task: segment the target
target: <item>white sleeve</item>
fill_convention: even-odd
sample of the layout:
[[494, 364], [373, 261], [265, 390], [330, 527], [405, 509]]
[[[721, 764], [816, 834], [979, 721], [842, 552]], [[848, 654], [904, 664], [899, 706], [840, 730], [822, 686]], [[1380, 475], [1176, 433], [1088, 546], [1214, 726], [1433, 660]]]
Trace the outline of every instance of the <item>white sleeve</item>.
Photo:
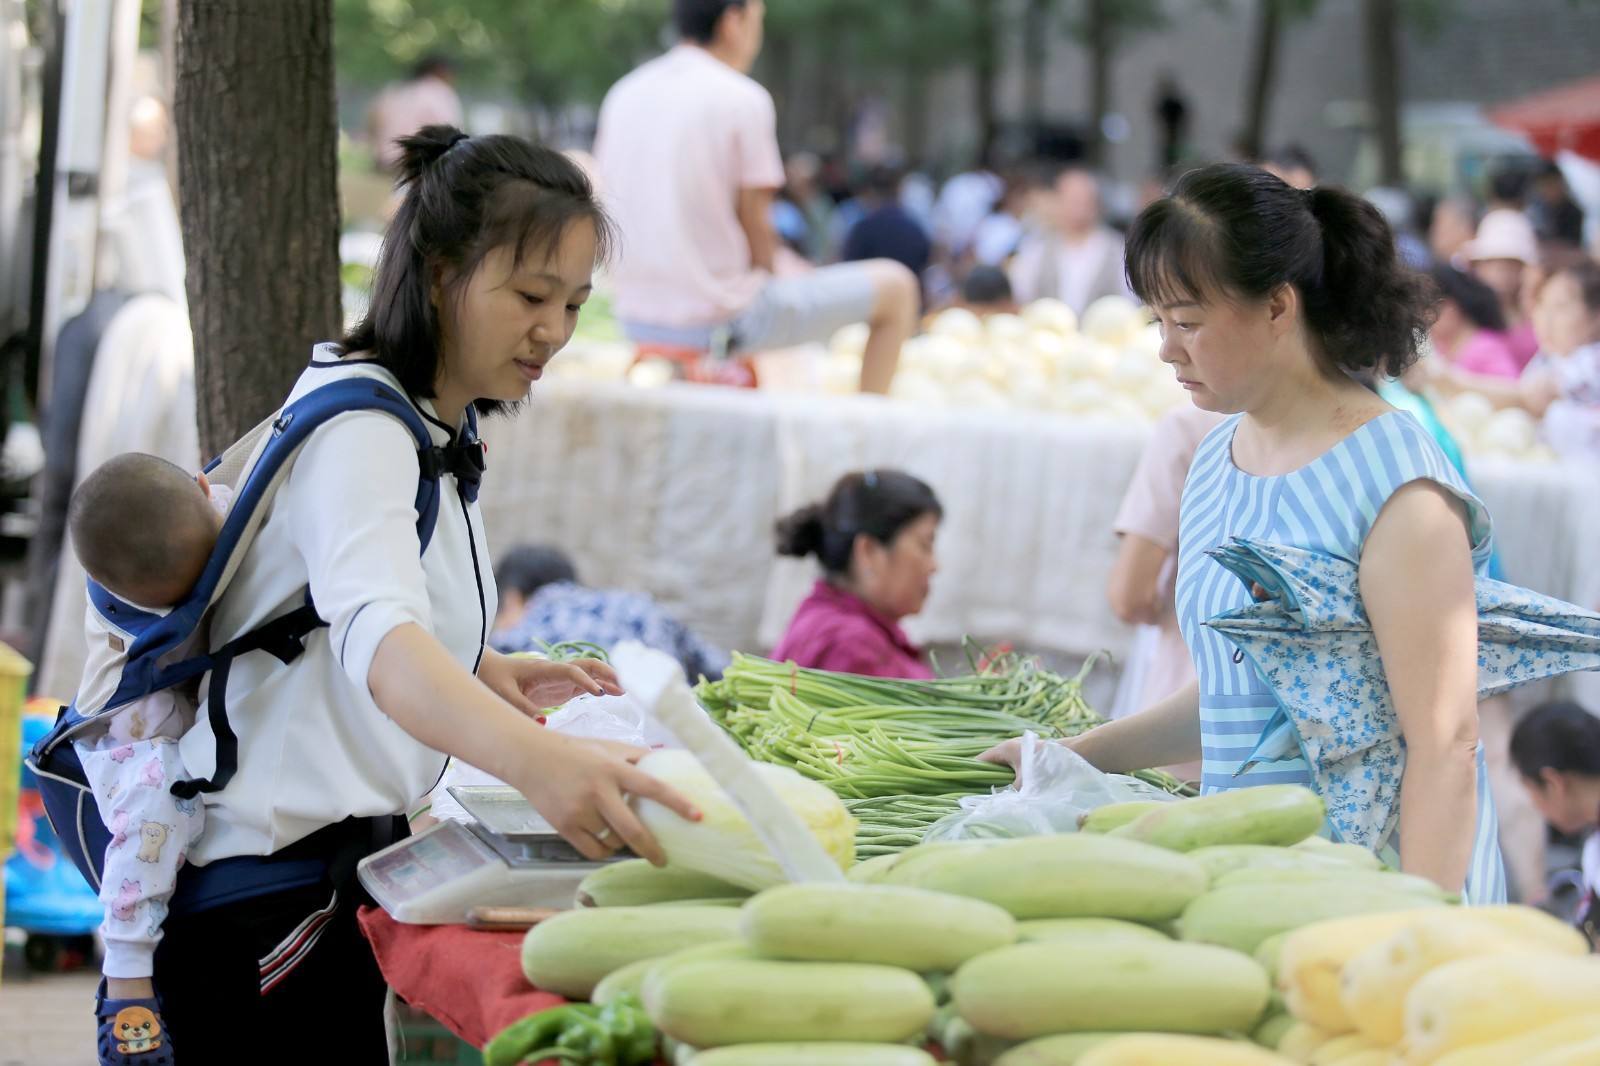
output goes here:
[[1047, 295], [1053, 296], [1058, 294], [1040, 292], [1040, 277], [1043, 272], [1045, 255], [1049, 252], [1049, 242], [1027, 234], [1021, 240], [1008, 272], [1014, 298], [1019, 305], [1032, 302]]
[[357, 412], [339, 416], [313, 434], [296, 459], [279, 501], [288, 507], [289, 533], [307, 566], [311, 594], [321, 617], [329, 623], [331, 644], [336, 658], [361, 691], [367, 692], [371, 662], [382, 639], [399, 625], [412, 622], [431, 632], [431, 614], [416, 527], [415, 497], [420, 472], [415, 437], [395, 418], [374, 412]]

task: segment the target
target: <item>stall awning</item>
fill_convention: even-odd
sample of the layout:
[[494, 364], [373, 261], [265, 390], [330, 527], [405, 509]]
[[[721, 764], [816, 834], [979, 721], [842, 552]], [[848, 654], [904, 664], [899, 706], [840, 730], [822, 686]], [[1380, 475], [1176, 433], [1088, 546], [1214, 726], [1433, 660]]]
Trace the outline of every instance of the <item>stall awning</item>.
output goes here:
[[1528, 137], [1542, 154], [1550, 156], [1563, 149], [1594, 160], [1600, 160], [1600, 76], [1594, 76], [1522, 98], [1490, 110], [1487, 115], [1495, 124], [1521, 133]]

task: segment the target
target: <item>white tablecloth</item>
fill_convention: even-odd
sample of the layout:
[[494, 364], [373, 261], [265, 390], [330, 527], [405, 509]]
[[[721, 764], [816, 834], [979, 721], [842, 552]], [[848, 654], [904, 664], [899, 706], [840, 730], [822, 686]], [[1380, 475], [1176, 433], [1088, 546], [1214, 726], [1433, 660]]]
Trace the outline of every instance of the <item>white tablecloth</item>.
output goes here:
[[[486, 426], [491, 453], [482, 501], [492, 543], [498, 554], [519, 542], [549, 541], [573, 553], [585, 583], [647, 591], [709, 638], [735, 649], [763, 650], [773, 644], [815, 573], [808, 565], [775, 558], [771, 528], [781, 514], [823, 495], [836, 477], [850, 470], [896, 465], [929, 481], [947, 507], [938, 549], [941, 566], [928, 607], [906, 627], [919, 641], [949, 643], [968, 635], [1066, 655], [1124, 651], [1132, 634], [1110, 615], [1103, 592], [1115, 550], [1112, 519], [1148, 433], [1143, 427], [1030, 413], [927, 410], [868, 397], [807, 397], [678, 385], [658, 390], [551, 381], [517, 417]], [[1494, 515], [1509, 579], [1585, 606], [1600, 605], [1600, 572], [1588, 563], [1600, 522], [1600, 474], [1584, 469], [1482, 462], [1473, 468], [1474, 483]]]

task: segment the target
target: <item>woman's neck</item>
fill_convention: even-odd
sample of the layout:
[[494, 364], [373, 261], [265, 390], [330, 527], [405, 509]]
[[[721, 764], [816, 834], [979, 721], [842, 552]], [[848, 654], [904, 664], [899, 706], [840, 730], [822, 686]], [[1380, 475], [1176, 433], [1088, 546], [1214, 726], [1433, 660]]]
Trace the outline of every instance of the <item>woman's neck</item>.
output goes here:
[[1600, 826], [1600, 777], [1581, 776], [1578, 780], [1578, 787], [1582, 789], [1583, 801], [1587, 808], [1595, 813], [1596, 824]]
[[1383, 410], [1383, 402], [1374, 393], [1345, 375], [1333, 376], [1323, 370], [1308, 352], [1303, 360], [1293, 360], [1294, 370], [1281, 378], [1260, 403], [1247, 411], [1242, 425], [1244, 449], [1235, 448], [1235, 462], [1250, 473], [1269, 475], [1296, 470]]
[[827, 581], [834, 588], [856, 599], [866, 606], [873, 614], [882, 619], [898, 624], [900, 619], [883, 609], [869, 596], [863, 592], [858, 583], [846, 575], [828, 576]]
[[434, 395], [431, 401], [436, 418], [452, 427], [458, 426], [471, 399], [459, 390], [453, 388], [446, 382], [440, 382], [435, 384]]

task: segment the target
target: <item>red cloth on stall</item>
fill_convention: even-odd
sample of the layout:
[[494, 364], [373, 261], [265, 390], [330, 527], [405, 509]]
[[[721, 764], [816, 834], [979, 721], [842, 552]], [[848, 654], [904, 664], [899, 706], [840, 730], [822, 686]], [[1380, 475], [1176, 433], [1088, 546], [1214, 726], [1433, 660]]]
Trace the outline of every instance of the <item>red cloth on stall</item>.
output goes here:
[[363, 907], [357, 916], [361, 928], [373, 949], [383, 977], [400, 998], [438, 1020], [460, 1038], [479, 1048], [506, 1026], [530, 1014], [566, 1003], [565, 998], [533, 988], [522, 973], [520, 954], [523, 932], [479, 932], [460, 925], [430, 926], [401, 924], [377, 907]]

